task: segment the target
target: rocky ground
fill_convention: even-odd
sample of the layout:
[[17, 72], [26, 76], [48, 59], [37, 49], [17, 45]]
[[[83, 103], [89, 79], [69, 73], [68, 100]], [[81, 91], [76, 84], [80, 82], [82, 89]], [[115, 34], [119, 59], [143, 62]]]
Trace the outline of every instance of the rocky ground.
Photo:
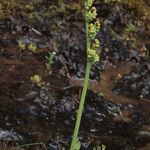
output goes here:
[[[46, 1], [28, 2], [24, 1], [13, 4], [1, 2], [2, 8], [0, 26], [0, 125], [0, 144], [3, 149], [10, 149], [19, 145], [30, 143], [44, 143], [44, 145], [38, 145], [26, 147], [28, 149], [68, 150], [70, 144], [75, 122], [76, 112], [78, 107], [83, 79], [85, 72], [86, 55], [85, 48], [85, 30], [81, 4], [77, 1]], [[97, 36], [101, 43], [101, 57], [100, 61], [93, 65], [90, 77], [90, 83], [86, 98], [85, 110], [83, 116], [80, 133], [80, 139], [83, 150], [91, 150], [98, 145], [104, 144], [107, 150], [149, 150], [150, 141], [150, 113], [149, 109], [150, 105], [150, 58], [149, 53], [150, 45], [149, 41], [150, 35], [150, 22], [149, 17], [145, 12], [149, 7], [149, 1], [144, 1], [142, 5], [146, 10], [143, 12], [134, 7], [134, 1], [132, 7], [128, 4], [123, 3], [103, 2], [96, 1], [95, 5], [98, 10], [99, 18], [101, 22], [101, 29]], [[51, 52], [55, 51], [56, 55], [50, 73], [46, 66], [47, 61], [45, 57]], [[42, 78], [39, 86], [31, 81], [31, 77], [37, 74]]]

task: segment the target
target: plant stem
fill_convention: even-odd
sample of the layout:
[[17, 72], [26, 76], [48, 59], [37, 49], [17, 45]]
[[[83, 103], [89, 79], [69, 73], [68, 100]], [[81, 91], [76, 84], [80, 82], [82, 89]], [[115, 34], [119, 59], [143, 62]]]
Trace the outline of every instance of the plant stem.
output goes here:
[[84, 106], [86, 93], [88, 86], [89, 77], [91, 68], [91, 63], [87, 63], [86, 69], [86, 73], [84, 82], [83, 89], [80, 101], [79, 108], [77, 114], [77, 118], [75, 127], [72, 141], [70, 150], [75, 150], [74, 144], [75, 145], [77, 141], [78, 135], [79, 130], [82, 116]]
[[22, 148], [23, 147], [30, 146], [41, 145], [46, 149], [44, 150], [48, 150], [47, 149], [44, 143], [40, 142], [41, 143], [31, 143], [18, 146], [14, 148], [12, 148], [12, 150], [16, 150]]
[[[70, 150], [75, 150], [75, 145], [77, 141], [78, 143], [78, 135], [81, 122], [82, 115], [84, 107], [85, 99], [88, 86], [88, 84], [90, 73], [91, 68], [92, 64], [88, 61], [88, 59], [87, 57], [86, 72], [84, 82], [82, 93], [79, 106], [78, 113], [77, 111], [77, 116], [75, 128], [74, 130], [73, 137], [71, 145]], [[87, 50], [90, 49], [90, 45], [89, 32], [89, 24], [86, 20], [86, 18], [87, 10], [85, 9], [85, 18], [86, 34], [86, 48]]]
[[[87, 11], [85, 9], [85, 19], [86, 33], [86, 44], [87, 52], [89, 48], [90, 50], [90, 45], [89, 32], [89, 24], [86, 20], [86, 15]], [[88, 58], [87, 61], [88, 63]]]

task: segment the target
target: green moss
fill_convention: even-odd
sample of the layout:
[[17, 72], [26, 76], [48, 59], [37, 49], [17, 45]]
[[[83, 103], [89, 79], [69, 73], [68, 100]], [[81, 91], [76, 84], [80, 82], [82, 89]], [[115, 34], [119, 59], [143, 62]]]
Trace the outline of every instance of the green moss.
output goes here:
[[149, 1], [143, 0], [105, 0], [106, 4], [107, 3], [115, 2], [123, 5], [127, 5], [129, 8], [133, 8], [137, 11], [138, 17], [139, 15], [142, 19], [146, 19], [150, 13], [150, 8], [148, 2]]

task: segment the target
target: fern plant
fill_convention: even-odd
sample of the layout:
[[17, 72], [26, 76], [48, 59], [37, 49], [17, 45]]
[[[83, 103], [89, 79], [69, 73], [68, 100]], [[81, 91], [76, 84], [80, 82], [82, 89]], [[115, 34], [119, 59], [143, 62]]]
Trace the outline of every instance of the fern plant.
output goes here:
[[96, 39], [96, 35], [97, 33], [100, 29], [100, 22], [96, 19], [97, 15], [97, 11], [95, 7], [92, 6], [94, 1], [95, 0], [84, 0], [84, 13], [85, 19], [86, 37], [86, 41], [87, 59], [86, 70], [84, 82], [83, 88], [80, 100], [79, 108], [77, 112], [77, 115], [75, 127], [73, 135], [73, 137], [71, 145], [70, 150], [79, 150], [81, 145], [79, 141], [78, 136], [81, 120], [84, 107], [85, 99], [88, 86], [89, 77], [90, 75], [90, 71], [92, 66], [95, 62], [99, 61], [99, 57], [98, 52], [97, 54], [100, 44], [100, 43], [98, 39]]

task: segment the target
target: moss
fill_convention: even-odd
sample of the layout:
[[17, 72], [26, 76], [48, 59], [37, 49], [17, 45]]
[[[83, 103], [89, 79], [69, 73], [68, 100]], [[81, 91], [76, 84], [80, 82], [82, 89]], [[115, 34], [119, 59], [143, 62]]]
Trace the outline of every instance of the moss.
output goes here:
[[103, 0], [107, 3], [114, 2], [124, 5], [126, 5], [130, 8], [134, 8], [137, 12], [137, 13], [142, 19], [146, 19], [150, 13], [150, 7], [148, 1], [144, 0]]

